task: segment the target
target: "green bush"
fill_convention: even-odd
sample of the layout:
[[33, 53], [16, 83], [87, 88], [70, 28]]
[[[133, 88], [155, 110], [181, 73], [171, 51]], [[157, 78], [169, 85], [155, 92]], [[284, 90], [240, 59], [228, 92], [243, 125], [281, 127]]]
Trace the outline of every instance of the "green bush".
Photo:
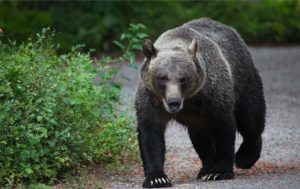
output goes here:
[[[31, 40], [20, 45], [10, 41], [8, 46], [0, 41], [0, 167], [0, 185], [10, 186], [20, 182], [32, 183], [39, 182], [51, 183], [68, 171], [79, 166], [94, 163], [106, 163], [119, 162], [132, 151], [136, 149], [136, 142], [133, 130], [133, 119], [128, 115], [116, 110], [120, 95], [120, 86], [112, 84], [110, 80], [115, 72], [105, 72], [111, 69], [105, 62], [93, 62], [89, 55], [76, 51], [80, 46], [73, 48], [71, 53], [56, 56], [56, 48], [52, 41], [52, 34], [47, 37], [48, 30], [43, 30], [42, 34], [38, 34], [37, 40]], [[100, 75], [100, 84], [94, 85], [99, 69], [107, 76]], [[2, 42], [6, 38], [2, 37]]]

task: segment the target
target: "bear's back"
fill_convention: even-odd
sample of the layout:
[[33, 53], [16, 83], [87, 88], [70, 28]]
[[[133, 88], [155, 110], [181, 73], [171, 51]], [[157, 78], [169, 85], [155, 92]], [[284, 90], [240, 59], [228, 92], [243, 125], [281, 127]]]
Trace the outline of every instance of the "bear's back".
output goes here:
[[221, 23], [208, 18], [202, 18], [185, 23], [182, 27], [187, 27], [193, 30], [199, 34], [208, 38], [218, 45], [223, 54], [230, 65], [234, 81], [234, 85], [236, 98], [241, 94], [248, 81], [258, 82], [259, 78], [257, 69], [255, 67], [250, 53], [247, 46], [236, 30], [229, 26], [225, 25]]
[[242, 40], [237, 32], [232, 27], [225, 25], [221, 23], [208, 18], [203, 18], [199, 19], [193, 20], [182, 25], [182, 27], [186, 27], [196, 31], [197, 32], [201, 35], [207, 37], [212, 40], [216, 43], [221, 46], [225, 43], [232, 43], [236, 42], [240, 43]]
[[200, 35], [208, 38], [214, 42], [222, 51], [225, 57], [231, 65], [233, 69], [241, 66], [238, 64], [243, 64], [242, 67], [247, 67], [247, 69], [253, 66], [252, 59], [247, 47], [247, 46], [243, 40], [235, 29], [231, 27], [221, 23], [208, 18], [203, 18], [199, 19], [193, 20], [182, 25], [181, 27], [187, 27], [196, 32]]

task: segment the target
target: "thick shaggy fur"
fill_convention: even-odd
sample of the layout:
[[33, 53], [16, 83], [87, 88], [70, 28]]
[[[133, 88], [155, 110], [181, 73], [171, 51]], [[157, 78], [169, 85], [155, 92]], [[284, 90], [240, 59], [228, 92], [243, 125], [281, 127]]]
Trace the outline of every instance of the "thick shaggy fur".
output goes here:
[[[202, 167], [198, 176], [201, 180], [213, 180], [230, 179], [234, 177], [233, 167], [234, 163], [239, 168], [250, 168], [257, 161], [260, 156], [262, 145], [261, 135], [264, 129], [265, 119], [265, 103], [261, 79], [244, 42], [234, 29], [213, 20], [204, 18], [192, 21], [174, 29], [168, 30], [158, 38], [151, 49], [147, 51], [151, 44], [145, 43], [145, 52], [146, 58], [141, 71], [141, 79], [137, 91], [135, 104], [138, 124], [137, 130], [140, 150], [146, 178], [142, 187], [164, 187], [171, 186], [171, 182], [164, 172], [165, 145], [164, 134], [167, 124], [170, 120], [174, 120], [187, 127], [191, 141], [202, 162]], [[168, 86], [158, 83], [162, 80], [157, 78], [163, 73], [173, 79], [171, 83], [179, 86], [179, 97], [182, 101], [182, 109], [174, 114], [166, 110], [166, 97]], [[243, 136], [243, 142], [235, 155], [234, 147], [236, 130]], [[195, 38], [197, 47], [195, 52], [190, 52], [190, 45]], [[177, 78], [185, 78], [182, 82]]]

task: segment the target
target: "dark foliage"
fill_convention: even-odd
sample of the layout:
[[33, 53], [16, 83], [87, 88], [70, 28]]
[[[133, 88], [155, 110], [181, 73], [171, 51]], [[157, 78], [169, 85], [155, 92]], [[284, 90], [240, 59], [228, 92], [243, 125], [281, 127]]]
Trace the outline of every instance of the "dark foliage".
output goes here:
[[196, 1], [182, 2], [178, 1], [142, 2], [138, 1], [122, 2], [111, 1], [103, 2], [85, 2], [81, 1], [75, 2], [47, 2], [43, 1], [27, 2], [21, 2], [13, 1], [0, 3], [0, 27], [11, 37], [18, 40], [24, 40], [29, 36], [39, 31], [42, 27], [46, 27], [50, 26], [59, 32], [56, 39], [62, 46], [61, 50], [64, 51], [74, 44], [83, 43], [92, 48], [99, 50], [111, 50], [113, 46], [110, 42], [122, 33], [127, 27], [129, 23], [141, 22], [148, 26], [147, 32], [152, 38], [156, 38], [161, 32], [190, 20], [202, 17], [209, 17], [230, 25], [237, 29], [248, 43], [255, 44], [265, 44], [300, 43], [300, 2], [296, 0], [284, 1], [262, 0], [264, 1]]

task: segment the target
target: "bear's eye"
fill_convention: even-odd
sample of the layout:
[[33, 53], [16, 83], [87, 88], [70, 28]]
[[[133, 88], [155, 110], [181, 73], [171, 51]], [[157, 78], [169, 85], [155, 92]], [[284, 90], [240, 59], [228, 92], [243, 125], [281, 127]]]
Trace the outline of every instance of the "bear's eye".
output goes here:
[[167, 81], [168, 80], [167, 76], [159, 76], [158, 79], [159, 82], [163, 83]]
[[182, 77], [184, 78], [180, 78], [179, 81], [181, 83], [185, 83], [186, 82], [186, 78]]

